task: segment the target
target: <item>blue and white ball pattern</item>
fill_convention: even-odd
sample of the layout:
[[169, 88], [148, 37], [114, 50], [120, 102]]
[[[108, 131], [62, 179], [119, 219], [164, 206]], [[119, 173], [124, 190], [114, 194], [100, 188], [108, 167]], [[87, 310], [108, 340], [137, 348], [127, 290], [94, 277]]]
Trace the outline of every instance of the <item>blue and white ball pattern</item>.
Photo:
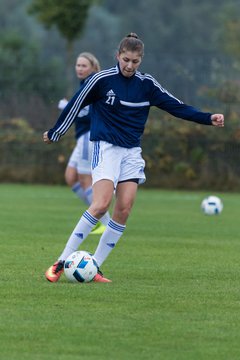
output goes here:
[[89, 282], [93, 280], [98, 271], [98, 267], [97, 264], [92, 255], [85, 251], [76, 251], [70, 255], [66, 260], [64, 264], [64, 272], [67, 279], [71, 282], [81, 282], [79, 283]]

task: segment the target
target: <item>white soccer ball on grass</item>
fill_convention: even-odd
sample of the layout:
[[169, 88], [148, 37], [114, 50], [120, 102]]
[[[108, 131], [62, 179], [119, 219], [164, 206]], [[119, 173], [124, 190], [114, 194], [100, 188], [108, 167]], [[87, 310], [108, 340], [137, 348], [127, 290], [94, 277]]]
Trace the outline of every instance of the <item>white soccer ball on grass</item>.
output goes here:
[[67, 278], [70, 282], [81, 282], [79, 283], [89, 282], [93, 280], [98, 271], [98, 267], [96, 262], [91, 254], [85, 251], [75, 251], [67, 258], [64, 264], [64, 272]]
[[221, 213], [223, 209], [223, 205], [222, 201], [219, 197], [215, 196], [209, 196], [203, 200], [201, 204], [201, 208], [204, 214], [209, 215], [217, 215]]

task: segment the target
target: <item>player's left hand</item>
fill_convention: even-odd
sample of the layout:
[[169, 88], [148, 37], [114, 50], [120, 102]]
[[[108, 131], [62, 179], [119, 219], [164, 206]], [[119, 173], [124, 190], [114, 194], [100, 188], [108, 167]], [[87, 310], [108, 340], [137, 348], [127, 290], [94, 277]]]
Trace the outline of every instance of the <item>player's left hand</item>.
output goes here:
[[224, 127], [224, 115], [222, 114], [213, 114], [212, 116], [211, 114], [211, 118], [212, 124], [213, 126], [222, 127]]
[[43, 133], [43, 141], [48, 144], [51, 144], [52, 142], [48, 137], [48, 131], [47, 131]]

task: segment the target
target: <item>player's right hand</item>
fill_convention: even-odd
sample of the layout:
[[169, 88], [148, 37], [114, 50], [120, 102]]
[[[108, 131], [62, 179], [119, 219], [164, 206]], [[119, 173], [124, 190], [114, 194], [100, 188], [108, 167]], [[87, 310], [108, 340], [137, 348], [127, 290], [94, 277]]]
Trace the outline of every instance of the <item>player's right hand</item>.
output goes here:
[[52, 142], [48, 137], [48, 131], [47, 131], [43, 133], [43, 141], [48, 144], [51, 144]]

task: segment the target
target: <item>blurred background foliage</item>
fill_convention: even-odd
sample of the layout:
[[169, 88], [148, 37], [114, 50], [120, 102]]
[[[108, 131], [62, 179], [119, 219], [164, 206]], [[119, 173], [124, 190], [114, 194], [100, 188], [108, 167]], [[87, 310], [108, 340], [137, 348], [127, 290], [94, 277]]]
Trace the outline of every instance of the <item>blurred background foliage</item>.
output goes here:
[[119, 41], [129, 32], [136, 32], [145, 44], [145, 55], [140, 71], [151, 73], [166, 89], [185, 102], [206, 111], [224, 113], [226, 124], [224, 130], [201, 126], [177, 119], [157, 109], [152, 109], [142, 142], [148, 178], [146, 186], [155, 186], [171, 188], [202, 188], [232, 190], [240, 189], [239, 170], [240, 128], [239, 124], [240, 112], [240, 0], [189, 1], [139, 0], [117, 2], [112, 0], [30, 0], [0, 0], [0, 138], [1, 142], [0, 173], [0, 181], [64, 183], [64, 171], [68, 158], [75, 143], [73, 129], [57, 144], [46, 146], [42, 143], [41, 134], [54, 124], [59, 114], [57, 107], [59, 99], [72, 96], [79, 86], [74, 73], [75, 58], [81, 51], [91, 51], [99, 58], [102, 69], [116, 64], [115, 54]]

